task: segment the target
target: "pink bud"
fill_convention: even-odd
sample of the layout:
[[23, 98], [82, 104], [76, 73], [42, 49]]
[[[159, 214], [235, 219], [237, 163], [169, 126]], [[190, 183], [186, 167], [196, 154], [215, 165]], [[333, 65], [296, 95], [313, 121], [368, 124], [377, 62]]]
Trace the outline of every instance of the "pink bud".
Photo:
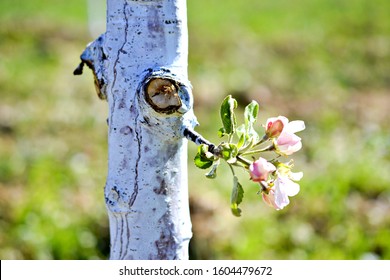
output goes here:
[[267, 161], [266, 159], [260, 157], [259, 159], [252, 163], [249, 167], [250, 174], [251, 178], [254, 182], [266, 181], [268, 177], [268, 175], [276, 170], [275, 166]]
[[266, 124], [266, 135], [270, 138], [274, 138], [275, 140], [274, 142], [277, 153], [284, 155], [290, 155], [301, 149], [302, 145], [301, 138], [294, 134], [305, 129], [305, 125], [303, 121], [294, 121], [290, 122], [286, 117], [282, 116], [277, 117], [269, 118]]
[[284, 127], [284, 123], [279, 119], [277, 119], [273, 121], [269, 119], [267, 122], [266, 127], [266, 135], [270, 138], [274, 138], [279, 136], [282, 132]]

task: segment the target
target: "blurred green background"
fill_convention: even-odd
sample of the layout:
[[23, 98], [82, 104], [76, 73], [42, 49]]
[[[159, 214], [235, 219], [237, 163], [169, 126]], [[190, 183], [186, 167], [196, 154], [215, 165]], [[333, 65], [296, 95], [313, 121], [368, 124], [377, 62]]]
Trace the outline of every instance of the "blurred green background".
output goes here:
[[[303, 138], [303, 149], [295, 155], [295, 171], [304, 171], [300, 194], [291, 199], [291, 205], [279, 212], [265, 205], [257, 194], [258, 187], [241, 174], [245, 190], [241, 219], [231, 215], [229, 205], [232, 180], [227, 167], [222, 167], [216, 181], [204, 178], [204, 171], [193, 167], [192, 160], [197, 147], [189, 142], [189, 174], [192, 218], [194, 234], [190, 251], [192, 259], [390, 259], [390, 25], [388, 0], [245, 0], [188, 0], [188, 18], [190, 42], [189, 55], [189, 76], [194, 88], [195, 112], [201, 125], [196, 129], [212, 142], [218, 142], [219, 105], [226, 94], [233, 94], [242, 108], [254, 98], [260, 103], [259, 129], [268, 117], [280, 115], [305, 121], [307, 129], [298, 135]], [[108, 225], [103, 195], [107, 167], [106, 104], [96, 98], [91, 73], [75, 77], [72, 73], [86, 44], [96, 36], [105, 16], [104, 8], [98, 9], [97, 0], [88, 13], [87, 1], [68, 0], [1, 0], [0, 8], [0, 259], [107, 259], [109, 247]]]

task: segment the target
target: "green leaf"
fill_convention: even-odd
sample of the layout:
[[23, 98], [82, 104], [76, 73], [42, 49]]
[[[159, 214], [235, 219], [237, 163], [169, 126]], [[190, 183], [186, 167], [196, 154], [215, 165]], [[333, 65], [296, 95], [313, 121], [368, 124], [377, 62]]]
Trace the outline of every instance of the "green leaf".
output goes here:
[[216, 178], [217, 176], [217, 172], [216, 172], [220, 162], [219, 160], [217, 161], [216, 161], [213, 165], [212, 169], [207, 173], [205, 175], [207, 178], [212, 179]]
[[224, 143], [219, 146], [221, 149], [221, 154], [222, 158], [228, 162], [228, 163], [232, 163], [236, 162], [236, 157], [238, 154], [238, 150], [237, 145], [236, 145], [232, 143]]
[[232, 205], [231, 210], [233, 215], [237, 217], [240, 217], [241, 215], [242, 210], [240, 208], [234, 207]]
[[248, 128], [247, 133], [247, 140], [251, 141], [255, 143], [259, 141], [259, 139], [260, 139], [258, 134], [252, 126]]
[[245, 145], [241, 146], [239, 152], [242, 153], [243, 153], [251, 149], [256, 142], [255, 141], [254, 137], [249, 138], [249, 141], [245, 141]]
[[230, 95], [228, 95], [223, 101], [221, 105], [220, 112], [220, 116], [222, 121], [223, 127], [223, 132], [226, 134], [230, 135], [234, 133], [236, 128], [236, 117], [234, 111], [237, 107], [237, 101]]
[[212, 167], [213, 161], [209, 160], [205, 160], [200, 156], [202, 155], [197, 154], [194, 159], [194, 162], [197, 167], [201, 169], [206, 169], [210, 167], [211, 165]]
[[245, 141], [245, 134], [242, 134], [239, 139], [238, 143], [237, 144], [237, 148], [239, 149], [244, 145]]
[[[256, 142], [260, 139], [257, 133], [253, 127], [255, 122], [257, 121], [258, 112], [259, 110], [259, 106], [257, 102], [253, 101], [245, 107], [244, 115], [245, 119], [245, 133], [244, 131], [245, 137], [245, 141], [243, 145], [240, 146], [246, 145], [244, 146], [249, 147], [249, 143], [247, 142]], [[239, 133], [237, 131], [237, 135], [240, 137]]]
[[212, 153], [211, 154], [208, 150], [208, 146], [203, 144], [201, 145], [199, 145], [197, 154], [196, 155], [194, 159], [194, 162], [197, 167], [202, 169], [206, 169], [213, 165], [215, 158]]
[[241, 148], [245, 143], [247, 137], [246, 133], [246, 129], [244, 125], [243, 124], [239, 126], [238, 126], [236, 130], [236, 133], [239, 139], [238, 143], [237, 144], [237, 148]]
[[221, 138], [226, 135], [226, 132], [224, 128], [220, 128], [218, 131], [218, 136]]
[[258, 114], [259, 109], [259, 105], [256, 101], [252, 100], [250, 104], [248, 104], [245, 108], [244, 114], [246, 126], [247, 128], [249, 124], [253, 125], [256, 122]]
[[237, 177], [235, 176], [234, 175], [233, 182], [233, 187], [231, 195], [231, 210], [233, 214], [234, 215], [238, 217], [241, 216], [241, 209], [237, 207], [242, 201], [243, 199], [244, 191], [241, 184], [239, 182]]

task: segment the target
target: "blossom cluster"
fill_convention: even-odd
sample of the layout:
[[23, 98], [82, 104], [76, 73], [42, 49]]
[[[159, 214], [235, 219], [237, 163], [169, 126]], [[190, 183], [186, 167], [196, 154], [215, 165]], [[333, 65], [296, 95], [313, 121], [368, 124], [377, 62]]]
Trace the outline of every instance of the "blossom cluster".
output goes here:
[[203, 169], [212, 168], [206, 175], [209, 178], [216, 178], [217, 170], [221, 160], [225, 161], [231, 169], [233, 177], [233, 185], [231, 199], [231, 208], [233, 215], [241, 216], [241, 209], [237, 207], [243, 201], [244, 190], [235, 172], [236, 167], [242, 168], [249, 173], [251, 180], [259, 184], [261, 196], [264, 202], [275, 209], [280, 210], [287, 206], [290, 202], [289, 198], [297, 194], [301, 188], [297, 182], [304, 176], [302, 172], [292, 173], [293, 161], [282, 162], [281, 160], [293, 154], [302, 148], [302, 142], [300, 137], [295, 134], [305, 129], [305, 124], [302, 120], [290, 121], [284, 115], [267, 119], [262, 138], [258, 133], [255, 125], [259, 108], [258, 102], [253, 101], [245, 107], [244, 115], [245, 123], [237, 127], [236, 117], [234, 111], [237, 107], [237, 101], [230, 96], [226, 96], [221, 106], [220, 114], [223, 126], [218, 132], [220, 137], [228, 136], [228, 140], [217, 145], [212, 144], [204, 139], [197, 141], [201, 143], [194, 161], [196, 166]]
[[[293, 165], [292, 162], [285, 164], [275, 160], [270, 162], [260, 156], [259, 159], [255, 160], [249, 167], [249, 171], [252, 181], [257, 182], [261, 185], [261, 191], [263, 200], [270, 206], [278, 210], [282, 209], [289, 204], [289, 197], [296, 195], [300, 191], [300, 186], [296, 182], [302, 178], [303, 172], [292, 173], [291, 169]], [[273, 148], [277, 154], [286, 156], [290, 155], [300, 150], [302, 146], [301, 138], [294, 134], [305, 129], [305, 125], [303, 121], [295, 121], [289, 122], [287, 118], [283, 116], [267, 119], [265, 135], [266, 139], [271, 139], [273, 143]]]

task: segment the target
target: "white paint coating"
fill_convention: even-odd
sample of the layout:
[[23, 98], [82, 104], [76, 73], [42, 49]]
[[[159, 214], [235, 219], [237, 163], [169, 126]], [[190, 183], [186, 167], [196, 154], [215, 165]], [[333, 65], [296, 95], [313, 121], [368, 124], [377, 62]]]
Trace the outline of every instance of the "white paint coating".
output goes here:
[[[119, 0], [107, 0], [107, 32], [97, 49], [102, 49], [105, 57], [93, 61], [96, 69], [104, 69], [103, 75], [109, 110], [108, 122], [109, 126], [108, 139], [109, 143], [108, 174], [105, 189], [105, 196], [110, 222], [111, 246], [111, 259], [188, 259], [188, 244], [192, 235], [188, 201], [187, 162], [187, 140], [181, 136], [183, 125], [193, 126], [196, 122], [192, 109], [192, 95], [187, 77], [187, 56], [188, 44], [185, 0], [157, 0], [153, 1]], [[184, 102], [182, 108], [173, 114], [163, 114], [155, 112], [144, 100], [143, 83], [148, 79], [155, 76], [168, 77], [180, 83], [184, 90], [181, 96], [188, 95], [188, 100]]]

